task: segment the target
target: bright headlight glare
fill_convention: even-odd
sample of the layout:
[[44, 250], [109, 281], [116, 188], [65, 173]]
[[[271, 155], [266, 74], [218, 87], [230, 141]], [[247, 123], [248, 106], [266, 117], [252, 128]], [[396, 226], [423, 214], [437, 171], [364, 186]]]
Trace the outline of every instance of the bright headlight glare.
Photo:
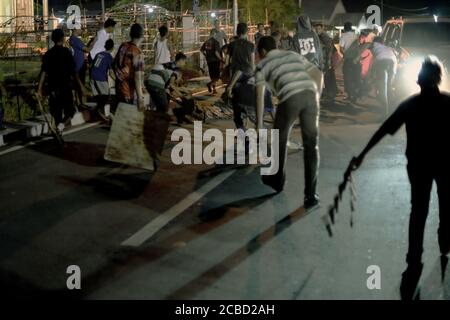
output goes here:
[[[414, 57], [407, 60], [401, 68], [401, 86], [405, 89], [410, 93], [417, 93], [420, 89], [417, 83], [419, 72], [420, 74], [422, 64], [425, 58], [426, 57]], [[450, 91], [450, 83], [447, 70], [444, 67], [442, 74], [442, 78], [440, 86], [439, 86], [441, 90]]]
[[412, 58], [408, 59], [402, 67], [402, 85], [409, 91], [413, 92], [417, 92], [419, 89], [417, 82], [418, 76], [421, 69], [423, 58], [413, 57], [415, 58]]

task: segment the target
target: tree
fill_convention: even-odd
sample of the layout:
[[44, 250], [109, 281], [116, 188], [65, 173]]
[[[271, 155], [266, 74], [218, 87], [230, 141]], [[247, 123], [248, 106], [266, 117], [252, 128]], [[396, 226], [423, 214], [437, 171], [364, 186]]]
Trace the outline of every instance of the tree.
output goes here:
[[[300, 13], [300, 9], [296, 0], [275, 1], [271, 0], [240, 0], [240, 11], [241, 19], [245, 21], [250, 17], [252, 24], [260, 23], [265, 23], [269, 21], [274, 21], [279, 26], [285, 25], [286, 26], [290, 26], [294, 23], [295, 19]], [[246, 12], [244, 17], [242, 13], [242, 11]]]
[[[254, 24], [261, 22], [275, 21], [278, 26], [284, 25], [290, 27], [295, 24], [295, 17], [300, 14], [300, 9], [298, 5], [298, 0], [238, 0], [239, 12], [240, 20], [244, 22], [250, 22]], [[232, 0], [200, 0], [200, 10], [221, 9], [232, 8]], [[178, 1], [170, 0], [156, 0], [151, 3], [160, 6], [172, 11], [179, 10], [179, 5]], [[192, 11], [193, 7], [193, 0], [181, 0], [181, 7], [183, 11], [187, 10]], [[147, 0], [118, 0], [115, 5], [138, 3], [147, 3]], [[267, 21], [266, 21], [266, 10], [267, 12]]]

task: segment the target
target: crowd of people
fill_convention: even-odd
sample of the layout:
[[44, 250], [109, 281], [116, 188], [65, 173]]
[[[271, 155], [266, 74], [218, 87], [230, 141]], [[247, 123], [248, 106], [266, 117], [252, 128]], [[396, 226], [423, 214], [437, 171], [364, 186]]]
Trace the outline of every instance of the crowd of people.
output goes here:
[[[189, 122], [183, 109], [186, 105], [191, 106], [193, 101], [191, 91], [184, 86], [182, 70], [186, 63], [187, 57], [182, 53], [174, 53], [168, 40], [169, 30], [164, 24], [158, 30], [158, 35], [154, 42], [154, 65], [148, 75], [144, 75], [144, 56], [140, 47], [144, 38], [144, 30], [141, 25], [135, 24], [130, 27], [130, 40], [121, 44], [117, 49], [111, 36], [117, 23], [112, 19], [107, 19], [94, 38], [86, 45], [80, 38], [80, 30], [74, 29], [69, 39], [69, 49], [65, 45], [65, 35], [63, 29], [57, 29], [53, 31], [51, 36], [54, 46], [44, 54], [37, 93], [41, 97], [45, 94], [49, 96], [49, 108], [58, 130], [62, 132], [76, 111], [77, 106], [85, 108], [86, 96], [92, 96], [98, 113], [104, 120], [110, 120], [104, 113], [105, 104], [111, 104], [112, 112], [119, 103], [135, 104], [141, 111], [148, 107], [145, 104], [145, 92], [149, 93], [152, 106], [159, 112], [168, 112], [170, 100], [176, 101], [182, 107], [172, 110], [178, 122]], [[115, 94], [112, 98], [109, 82], [111, 78], [115, 84]], [[86, 87], [86, 81], [88, 73], [90, 91]], [[76, 93], [74, 99], [72, 91]]]
[[379, 28], [361, 30], [358, 36], [352, 28], [351, 22], [344, 25], [344, 31], [339, 42], [339, 53], [343, 58], [343, 65], [344, 87], [347, 97], [351, 102], [356, 102], [363, 97], [373, 96], [377, 97], [383, 107], [389, 108], [392, 102], [392, 84], [397, 71], [398, 58], [395, 50], [388, 46], [384, 45], [382, 39], [379, 34]]
[[[233, 107], [235, 127], [245, 133], [248, 119], [254, 122], [257, 129], [264, 127], [263, 117], [265, 112], [274, 112], [274, 101], [277, 105], [272, 127], [279, 130], [279, 169], [276, 174], [262, 177], [262, 182], [279, 193], [283, 190], [286, 178], [287, 149], [290, 143], [289, 137], [295, 122], [299, 120], [304, 147], [304, 209], [311, 210], [319, 206], [317, 187], [319, 168], [319, 123], [320, 99], [334, 99], [338, 93], [335, 73], [339, 60], [343, 60], [344, 89], [350, 101], [356, 101], [373, 90], [386, 107], [391, 103], [391, 84], [396, 73], [397, 57], [393, 49], [382, 43], [378, 28], [363, 30], [357, 36], [350, 23], [346, 23], [339, 39], [332, 39], [326, 32], [323, 24], [314, 25], [306, 15], [297, 18], [297, 29], [295, 33], [277, 29], [275, 22], [266, 28], [260, 23], [252, 43], [249, 38], [248, 24], [238, 23], [235, 35], [229, 40], [217, 22], [199, 51], [206, 56], [211, 81], [207, 85], [210, 93], [217, 93], [217, 82], [221, 80], [227, 86], [223, 98]], [[63, 131], [66, 123], [75, 113], [72, 90], [76, 90], [79, 99], [89, 94], [84, 82], [87, 69], [90, 75], [90, 86], [100, 110], [109, 100], [110, 93], [108, 77], [115, 78], [116, 101], [136, 105], [139, 110], [146, 109], [144, 91], [148, 92], [157, 112], [168, 114], [170, 100], [176, 101], [182, 107], [172, 110], [179, 123], [187, 122], [186, 109], [192, 110], [193, 99], [191, 91], [184, 86], [182, 73], [187, 57], [181, 52], [174, 55], [169, 43], [167, 26], [161, 26], [154, 44], [154, 65], [148, 75], [144, 75], [144, 57], [140, 48], [144, 35], [143, 27], [137, 23], [130, 27], [130, 41], [122, 43], [113, 58], [114, 41], [109, 37], [116, 24], [109, 18], [89, 46], [79, 40], [79, 31], [74, 30], [70, 40], [71, 49], [64, 47], [65, 33], [60, 29], [53, 30], [51, 38], [55, 45], [44, 55], [38, 90], [38, 96], [48, 93], [51, 113], [59, 130]], [[433, 180], [437, 181], [441, 214], [439, 242], [443, 257], [450, 251], [448, 208], [448, 158], [444, 156], [445, 121], [448, 117], [448, 96], [440, 93], [438, 87], [444, 69], [436, 62], [428, 59], [424, 62], [418, 81], [423, 93], [404, 102], [382, 126], [361, 154], [351, 162], [354, 169], [360, 166], [366, 154], [387, 134], [393, 134], [405, 123], [408, 130], [408, 172], [412, 187], [412, 206], [408, 257], [408, 268], [404, 273], [401, 287], [402, 297], [411, 298], [422, 270], [421, 259], [424, 227], [428, 211], [428, 203]], [[427, 101], [434, 101], [434, 113], [427, 113], [422, 108]], [[423, 154], [422, 147], [431, 143], [433, 147]], [[84, 59], [86, 53], [89, 57], [87, 66]]]
[[[374, 79], [375, 89], [383, 103], [388, 104], [390, 96], [390, 83], [395, 75], [396, 57], [392, 49], [382, 44], [376, 30], [363, 30], [359, 36], [354, 32], [351, 23], [346, 23], [340, 39], [332, 39], [327, 33], [323, 24], [313, 24], [308, 16], [302, 15], [297, 18], [297, 32], [278, 28], [276, 23], [272, 22], [266, 27], [259, 23], [253, 41], [249, 38], [249, 29], [246, 23], [238, 23], [235, 36], [228, 39], [217, 20], [209, 36], [200, 49], [207, 61], [210, 81], [207, 85], [209, 93], [216, 94], [219, 80], [227, 86], [222, 98], [233, 107], [235, 127], [245, 132], [248, 119], [261, 126], [260, 117], [267, 111], [274, 117], [274, 128], [281, 129], [283, 142], [281, 148], [282, 158], [286, 153], [285, 147], [296, 146], [288, 137], [296, 119], [300, 120], [304, 145], [296, 148], [304, 148], [307, 186], [305, 193], [305, 206], [317, 206], [319, 199], [315, 190], [319, 160], [318, 143], [318, 119], [320, 99], [334, 99], [338, 93], [335, 70], [340, 56], [343, 61], [344, 87], [349, 100], [354, 101], [369, 91], [369, 78]], [[190, 122], [187, 113], [193, 110], [193, 99], [191, 91], [184, 86], [182, 71], [187, 58], [182, 52], [175, 54], [168, 39], [169, 31], [166, 25], [159, 27], [157, 37], [154, 42], [154, 64], [149, 74], [144, 75], [144, 57], [140, 47], [145, 33], [141, 25], [135, 24], [130, 27], [130, 41], [122, 43], [113, 55], [115, 45], [110, 36], [116, 25], [115, 20], [107, 19], [90, 43], [86, 45], [80, 40], [80, 30], [74, 30], [69, 40], [70, 50], [64, 46], [64, 33], [61, 29], [53, 30], [52, 39], [55, 44], [43, 57], [42, 71], [37, 94], [42, 96], [44, 89], [49, 96], [49, 105], [58, 130], [63, 131], [68, 120], [74, 115], [75, 109], [73, 102], [72, 89], [76, 89], [76, 100], [79, 105], [83, 103], [83, 96], [93, 94], [100, 115], [106, 119], [102, 111], [105, 105], [111, 102], [109, 79], [115, 79], [115, 104], [120, 103], [134, 104], [141, 110], [145, 109], [145, 90], [149, 93], [152, 104], [158, 112], [168, 113], [171, 100], [181, 107], [171, 110], [179, 123]], [[284, 174], [281, 170], [280, 175], [267, 178], [263, 181], [279, 192], [284, 188]], [[274, 101], [280, 106], [286, 104], [290, 106], [291, 113], [274, 112]], [[86, 72], [89, 76], [90, 93], [85, 86]]]

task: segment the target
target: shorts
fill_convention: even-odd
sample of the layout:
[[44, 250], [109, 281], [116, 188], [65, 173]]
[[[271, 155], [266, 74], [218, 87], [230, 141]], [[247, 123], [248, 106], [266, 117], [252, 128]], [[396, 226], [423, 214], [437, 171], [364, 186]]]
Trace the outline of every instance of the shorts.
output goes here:
[[93, 95], [95, 96], [104, 95], [109, 95], [110, 93], [110, 89], [108, 81], [103, 81], [91, 80], [91, 82], [90, 82]]

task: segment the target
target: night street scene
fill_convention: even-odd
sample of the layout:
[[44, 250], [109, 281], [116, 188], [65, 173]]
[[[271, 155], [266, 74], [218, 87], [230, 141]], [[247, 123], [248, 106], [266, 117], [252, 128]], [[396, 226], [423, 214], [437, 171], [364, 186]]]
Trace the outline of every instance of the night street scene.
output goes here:
[[[276, 300], [450, 300], [450, 165], [449, 146], [450, 96], [450, 1], [394, 0], [115, 0], [0, 0], [0, 288], [4, 299], [190, 301], [190, 307], [180, 302], [172, 315], [208, 317], [212, 314], [277, 315]], [[211, 309], [192, 307], [204, 300], [222, 301], [222, 308]], [[227, 306], [227, 300], [243, 301]]]

